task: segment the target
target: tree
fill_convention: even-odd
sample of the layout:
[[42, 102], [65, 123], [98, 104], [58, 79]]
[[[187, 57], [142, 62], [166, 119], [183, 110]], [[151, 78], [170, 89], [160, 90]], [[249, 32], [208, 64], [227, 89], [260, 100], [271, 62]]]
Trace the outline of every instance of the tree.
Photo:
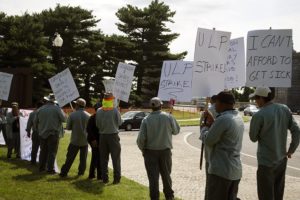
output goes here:
[[33, 92], [34, 90], [33, 99], [34, 101], [40, 99], [45, 93], [49, 91], [45, 86], [48, 84], [48, 80], [49, 76], [53, 75], [55, 70], [54, 66], [48, 62], [47, 57], [51, 51], [46, 47], [47, 41], [44, 37], [43, 30], [43, 24], [38, 21], [37, 15], [30, 15], [27, 13], [21, 16], [6, 16], [3, 12], [0, 15], [0, 35], [2, 35], [2, 39], [0, 41], [0, 55], [2, 55], [0, 62], [0, 67], [3, 68], [10, 67], [14, 68], [21, 67], [29, 68], [32, 70], [33, 80]]
[[96, 77], [102, 80], [103, 74], [103, 67], [104, 61], [101, 55], [104, 51], [105, 44], [104, 41], [104, 36], [100, 30], [96, 29], [97, 23], [100, 21], [93, 16], [92, 11], [86, 10], [79, 7], [61, 6], [57, 5], [55, 9], [44, 10], [40, 15], [40, 20], [44, 27], [45, 35], [49, 37], [48, 48], [52, 48], [52, 42], [55, 31], [56, 32], [60, 33], [64, 41], [61, 51], [61, 66], [57, 66], [61, 68], [61, 69], [70, 68], [80, 93], [87, 101], [89, 106], [91, 98], [101, 91], [96, 90], [100, 88], [94, 82]]
[[171, 29], [167, 28], [167, 23], [174, 23], [172, 19], [176, 12], [171, 11], [168, 5], [157, 0], [153, 0], [149, 6], [142, 9], [131, 5], [128, 5], [118, 10], [116, 14], [120, 21], [117, 25], [119, 30], [126, 34], [130, 42], [132, 47], [128, 56], [128, 60], [130, 60], [132, 64], [136, 64], [137, 68], [135, 74], [137, 78], [137, 85], [136, 94], [142, 97], [144, 101], [152, 97], [157, 95], [157, 93], [162, 64], [164, 60], [176, 60], [183, 59], [187, 52], [183, 52], [176, 54], [172, 54], [169, 47], [170, 43], [180, 35], [176, 33], [171, 33]]

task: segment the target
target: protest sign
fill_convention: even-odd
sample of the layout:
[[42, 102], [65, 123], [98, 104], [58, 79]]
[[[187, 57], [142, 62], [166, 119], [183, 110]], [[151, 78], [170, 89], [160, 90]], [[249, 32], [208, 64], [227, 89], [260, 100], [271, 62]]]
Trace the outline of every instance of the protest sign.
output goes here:
[[125, 102], [128, 102], [131, 90], [132, 82], [135, 68], [136, 67], [131, 65], [123, 63], [119, 63], [118, 68], [116, 73], [114, 86], [113, 93], [115, 97], [116, 98]]
[[230, 39], [231, 32], [218, 31], [198, 28], [196, 41], [195, 48], [194, 60], [193, 77], [192, 81], [193, 85], [192, 93], [194, 97], [206, 97], [214, 95], [225, 89], [224, 88], [225, 70], [227, 59], [228, 50]]
[[11, 85], [12, 80], [13, 76], [12, 74], [4, 73], [5, 72], [0, 72], [0, 99], [3, 100], [8, 101]]
[[192, 97], [192, 84], [193, 62], [187, 61], [165, 61], [164, 60], [163, 65], [161, 72], [160, 84], [159, 87], [158, 96], [161, 100], [165, 101], [169, 101], [171, 99], [175, 99], [178, 103], [178, 101], [183, 102], [187, 102], [191, 101]]
[[[19, 119], [20, 125], [20, 143], [21, 159], [24, 160], [30, 161], [31, 159], [32, 139], [27, 136], [27, 134], [26, 129], [29, 116], [32, 111], [30, 110], [20, 110], [20, 111], [22, 114]], [[38, 153], [39, 155], [39, 152]]]
[[113, 92], [114, 84], [115, 81], [111, 79], [107, 79], [109, 80], [103, 80], [102, 82], [105, 88], [105, 92]]
[[[21, 109], [20, 112], [21, 112], [21, 116], [19, 117], [20, 129], [20, 147], [21, 159], [24, 160], [31, 161], [32, 139], [27, 136], [27, 132], [26, 130], [29, 117], [30, 113], [34, 111], [30, 110], [25, 110]], [[58, 167], [56, 159], [55, 162], [54, 167], [56, 172], [59, 172], [59, 168]], [[38, 151], [37, 158], [37, 163], [39, 160], [40, 148]]]
[[71, 73], [69, 69], [68, 68], [49, 79], [50, 85], [57, 101], [58, 101], [59, 106], [62, 107], [75, 99], [79, 97], [79, 93]]
[[228, 52], [227, 63], [225, 77], [225, 89], [230, 89], [245, 86], [246, 80], [246, 75], [245, 58], [244, 39], [242, 36], [241, 38], [231, 39], [230, 42]]
[[271, 87], [291, 87], [292, 67], [292, 50], [293, 46], [292, 35], [292, 30], [290, 29], [275, 30], [269, 29], [271, 30], [263, 30], [249, 31], [247, 37], [247, 58], [246, 63], [247, 69], [246, 78], [246, 85], [250, 87], [266, 86]]

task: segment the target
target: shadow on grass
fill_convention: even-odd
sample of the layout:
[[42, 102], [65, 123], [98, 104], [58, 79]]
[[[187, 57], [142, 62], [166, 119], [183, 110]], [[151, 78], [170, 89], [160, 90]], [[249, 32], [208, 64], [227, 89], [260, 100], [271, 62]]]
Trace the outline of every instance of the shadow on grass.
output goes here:
[[83, 179], [75, 181], [72, 184], [78, 189], [84, 192], [89, 193], [96, 195], [98, 195], [102, 193], [103, 191], [104, 184], [98, 181], [93, 181], [89, 179]]
[[12, 178], [18, 181], [18, 180], [31, 182], [32, 181], [37, 181], [43, 178], [46, 174], [44, 173], [39, 173], [38, 169], [38, 165], [31, 165], [30, 162], [18, 159], [9, 159], [2, 157], [1, 156], [0, 161], [2, 161], [8, 163], [12, 165], [14, 165], [9, 169], [13, 170], [24, 169], [31, 173], [26, 174], [22, 174], [14, 176]]

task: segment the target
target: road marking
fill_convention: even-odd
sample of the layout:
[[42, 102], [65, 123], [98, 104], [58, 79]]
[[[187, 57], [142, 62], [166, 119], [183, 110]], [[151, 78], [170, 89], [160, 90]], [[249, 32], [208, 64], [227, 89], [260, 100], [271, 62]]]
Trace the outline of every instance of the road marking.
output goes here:
[[[197, 150], [200, 151], [200, 148], [194, 146], [188, 143], [187, 139], [191, 134], [192, 136], [193, 132], [185, 132], [186, 135], [184, 137], [184, 142], [189, 146], [192, 148]], [[241, 156], [242, 155], [256, 159], [257, 159], [257, 157], [252, 155], [241, 152]], [[295, 170], [300, 171], [300, 168], [295, 167], [288, 165], [287, 164], [287, 168], [289, 168]], [[294, 177], [297, 178], [299, 177]], [[253, 165], [252, 167], [254, 167]]]

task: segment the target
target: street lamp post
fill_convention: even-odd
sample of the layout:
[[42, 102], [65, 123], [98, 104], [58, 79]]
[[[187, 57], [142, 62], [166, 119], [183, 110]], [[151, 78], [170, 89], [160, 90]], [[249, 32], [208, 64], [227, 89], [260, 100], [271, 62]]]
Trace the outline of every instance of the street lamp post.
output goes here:
[[60, 72], [61, 70], [60, 59], [61, 61], [61, 48], [63, 44], [63, 40], [59, 33], [56, 32], [54, 35], [55, 37], [53, 41], [52, 40], [53, 54], [53, 60], [57, 70], [57, 72]]

